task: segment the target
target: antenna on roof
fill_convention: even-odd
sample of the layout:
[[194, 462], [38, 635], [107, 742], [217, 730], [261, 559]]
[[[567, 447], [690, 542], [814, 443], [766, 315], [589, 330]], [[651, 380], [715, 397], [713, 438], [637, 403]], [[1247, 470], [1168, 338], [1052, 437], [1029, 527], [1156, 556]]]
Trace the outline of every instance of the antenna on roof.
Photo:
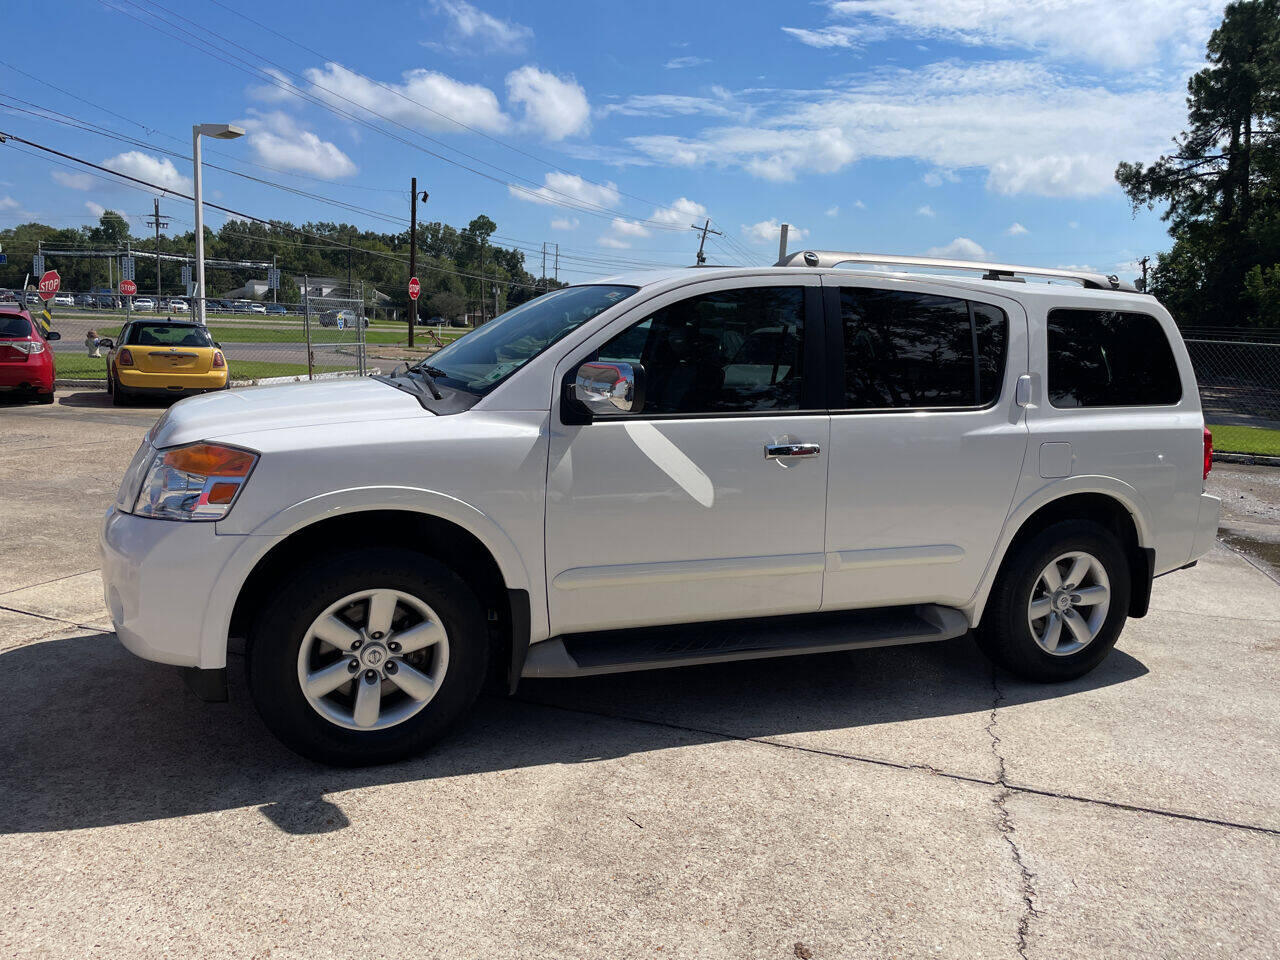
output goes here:
[[789, 226], [787, 223], [782, 223], [780, 227], [779, 254], [779, 261], [783, 260], [787, 257], [787, 253]]

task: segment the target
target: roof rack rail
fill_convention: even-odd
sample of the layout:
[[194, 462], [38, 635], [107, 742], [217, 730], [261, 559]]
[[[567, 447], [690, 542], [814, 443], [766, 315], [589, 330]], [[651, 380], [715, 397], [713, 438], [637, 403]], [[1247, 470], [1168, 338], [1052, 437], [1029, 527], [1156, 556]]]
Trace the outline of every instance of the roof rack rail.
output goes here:
[[981, 273], [982, 279], [1024, 282], [1026, 277], [1069, 280], [1077, 282], [1085, 288], [1129, 292], [1141, 292], [1132, 284], [1119, 280], [1116, 276], [1075, 270], [1044, 268], [974, 261], [926, 257], [887, 255], [853, 252], [807, 250], [782, 257], [774, 265], [782, 267], [799, 266], [832, 268], [849, 263], [886, 266], [929, 267]]

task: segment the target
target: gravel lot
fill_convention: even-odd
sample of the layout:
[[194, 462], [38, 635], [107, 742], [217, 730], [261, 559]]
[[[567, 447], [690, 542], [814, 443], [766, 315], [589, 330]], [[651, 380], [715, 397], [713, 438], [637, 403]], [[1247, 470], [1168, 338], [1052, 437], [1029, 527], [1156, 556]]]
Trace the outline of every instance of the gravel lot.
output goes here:
[[1231, 958], [1275, 956], [1280, 933], [1280, 596], [1269, 553], [1279, 541], [1280, 470], [1218, 467], [1213, 486], [1225, 496], [1232, 549], [1219, 547], [1195, 569], [1157, 580], [1150, 616], [1130, 623], [1116, 652], [1093, 675], [1060, 687], [1031, 686], [994, 674], [969, 641], [573, 681], [526, 682], [516, 699], [486, 698], [460, 734], [417, 762], [361, 771], [326, 770], [287, 753], [262, 727], [239, 686], [227, 705], [196, 702], [172, 670], [135, 659], [117, 644], [104, 617], [96, 548], [98, 522], [137, 443], [159, 410], [108, 408], [100, 391], [61, 392], [54, 407], [0, 406], [0, 771], [0, 954], [13, 957], [698, 957], [717, 958], [1016, 957]]

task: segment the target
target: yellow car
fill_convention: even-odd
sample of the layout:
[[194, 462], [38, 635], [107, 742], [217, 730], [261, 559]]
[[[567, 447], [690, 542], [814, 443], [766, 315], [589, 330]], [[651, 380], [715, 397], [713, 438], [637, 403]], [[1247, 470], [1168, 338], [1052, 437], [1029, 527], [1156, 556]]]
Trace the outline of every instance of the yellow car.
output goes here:
[[107, 359], [108, 390], [117, 406], [127, 405], [135, 396], [188, 395], [227, 388], [229, 381], [229, 367], [224, 353], [203, 325], [193, 321], [148, 319], [132, 321], [123, 327], [115, 341], [107, 340], [103, 345], [110, 347]]

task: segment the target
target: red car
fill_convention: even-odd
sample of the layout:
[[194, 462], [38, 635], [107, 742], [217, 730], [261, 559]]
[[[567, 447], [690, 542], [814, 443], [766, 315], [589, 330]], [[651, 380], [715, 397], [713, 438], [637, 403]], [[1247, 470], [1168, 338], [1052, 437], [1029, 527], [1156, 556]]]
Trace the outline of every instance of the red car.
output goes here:
[[0, 391], [18, 391], [43, 403], [53, 403], [54, 396], [55, 363], [49, 341], [61, 339], [58, 332], [43, 333], [39, 324], [33, 322], [28, 312], [15, 304], [0, 304]]

